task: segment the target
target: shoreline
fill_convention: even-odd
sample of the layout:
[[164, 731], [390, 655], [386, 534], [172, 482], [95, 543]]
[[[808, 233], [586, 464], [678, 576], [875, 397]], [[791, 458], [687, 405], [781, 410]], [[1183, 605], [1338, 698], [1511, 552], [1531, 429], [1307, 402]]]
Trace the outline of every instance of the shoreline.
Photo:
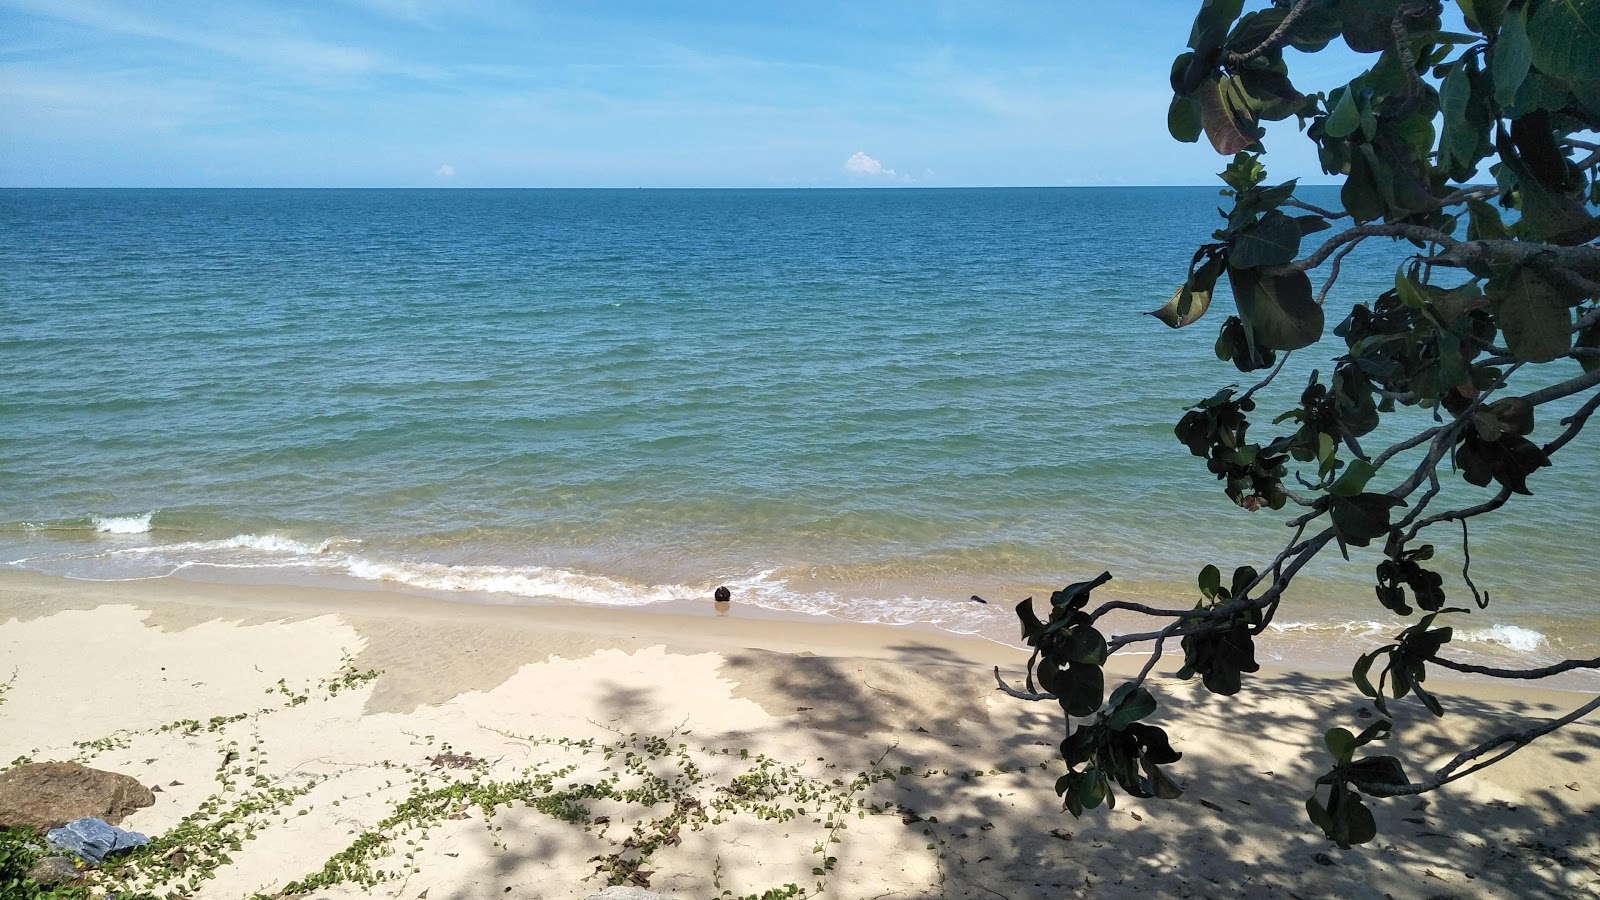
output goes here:
[[[167, 887], [193, 876], [195, 898], [310, 896], [584, 897], [613, 880], [687, 897], [797, 890], [787, 896], [860, 897], [1298, 897], [1571, 896], [1600, 894], [1600, 830], [1573, 826], [1600, 819], [1600, 723], [1582, 722], [1525, 748], [1515, 758], [1417, 801], [1372, 801], [1381, 836], [1366, 847], [1339, 851], [1306, 821], [1302, 802], [1325, 764], [1321, 728], [1370, 724], [1372, 712], [1343, 677], [1265, 667], [1238, 698], [1216, 698], [1160, 669], [1151, 682], [1162, 705], [1151, 721], [1166, 728], [1185, 758], [1170, 768], [1186, 792], [1176, 801], [1139, 801], [1122, 794], [1116, 807], [1068, 817], [1053, 792], [1060, 712], [996, 692], [991, 667], [1018, 674], [1026, 655], [990, 642], [888, 626], [704, 613], [453, 604], [406, 594], [165, 581], [98, 583], [10, 573], [0, 576], [0, 653], [13, 670], [0, 697], [0, 759], [77, 760], [164, 788], [123, 823], [190, 861], [181, 872], [139, 856], [120, 869], [130, 885]], [[1396, 732], [1414, 778], [1490, 734], [1561, 714], [1583, 701], [1563, 691], [1437, 684], [1448, 715], [1436, 720], [1409, 700], [1392, 704]], [[208, 849], [213, 831], [241, 849]]]

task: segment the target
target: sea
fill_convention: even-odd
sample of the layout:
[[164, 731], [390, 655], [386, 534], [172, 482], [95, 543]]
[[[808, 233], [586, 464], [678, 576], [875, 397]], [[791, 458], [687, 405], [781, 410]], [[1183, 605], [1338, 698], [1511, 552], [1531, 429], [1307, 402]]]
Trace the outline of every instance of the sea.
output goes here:
[[[1185, 408], [1221, 389], [1255, 382], [1213, 355], [1227, 299], [1198, 325], [1175, 332], [1145, 314], [1167, 300], [1229, 202], [1209, 186], [1011, 189], [698, 190], [0, 190], [0, 567], [97, 581], [156, 578], [393, 589], [471, 603], [653, 607], [703, 601], [726, 585], [737, 608], [926, 627], [1017, 643], [1017, 602], [1111, 571], [1097, 598], [1189, 607], [1201, 567], [1264, 566], [1290, 536], [1285, 512], [1245, 512], [1172, 434]], [[1460, 527], [1431, 533], [1451, 603], [1473, 611], [1452, 616], [1461, 657], [1529, 665], [1600, 652], [1594, 554], [1600, 523], [1597, 435], [1586, 432], [1530, 481], [1534, 494], [1472, 524], [1471, 576], [1491, 602], [1479, 610], [1463, 582]], [[1375, 548], [1327, 551], [1300, 575], [1260, 644], [1262, 659], [1347, 661], [1405, 626], [1374, 599]], [[1347, 258], [1326, 302], [1331, 333], [1292, 358], [1261, 400], [1252, 436], [1270, 440], [1274, 414], [1294, 406], [1313, 368], [1327, 375], [1343, 346], [1330, 326], [1387, 288], [1412, 247], [1371, 241]], [[1402, 408], [1368, 448], [1431, 424], [1430, 412]], [[1443, 501], [1484, 497], [1445, 467]], [[1540, 409], [1537, 438], [1549, 439], [1570, 403]], [[1572, 376], [1575, 362], [1515, 380], [1512, 389]], [[1301, 199], [1336, 206], [1335, 188], [1305, 187]]]

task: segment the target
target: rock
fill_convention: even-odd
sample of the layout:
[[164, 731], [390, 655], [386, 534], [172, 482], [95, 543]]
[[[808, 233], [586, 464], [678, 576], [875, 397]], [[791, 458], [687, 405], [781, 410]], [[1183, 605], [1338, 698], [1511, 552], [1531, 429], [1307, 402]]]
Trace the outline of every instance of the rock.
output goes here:
[[23, 765], [0, 773], [0, 827], [26, 827], [42, 834], [76, 819], [93, 816], [114, 825], [137, 809], [154, 805], [154, 795], [133, 777], [94, 769], [74, 763], [51, 762]]
[[52, 829], [47, 835], [47, 843], [54, 849], [65, 851], [89, 863], [100, 864], [112, 853], [148, 844], [149, 840], [145, 835], [117, 828], [97, 818], [85, 817], [70, 822], [60, 828]]
[[725, 586], [720, 586], [715, 589], [714, 596], [715, 603], [728, 603], [731, 599], [731, 591]]
[[27, 877], [41, 886], [46, 887], [62, 884], [76, 880], [81, 873], [71, 858], [66, 856], [49, 856], [38, 860], [28, 871]]
[[662, 894], [636, 887], [628, 886], [610, 886], [597, 893], [589, 895], [585, 900], [675, 900], [668, 895]]

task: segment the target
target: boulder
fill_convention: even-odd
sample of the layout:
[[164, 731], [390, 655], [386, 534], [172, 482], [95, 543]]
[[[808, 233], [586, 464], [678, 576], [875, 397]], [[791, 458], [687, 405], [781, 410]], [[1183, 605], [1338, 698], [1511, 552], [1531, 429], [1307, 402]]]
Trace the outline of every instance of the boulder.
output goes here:
[[94, 817], [115, 825], [134, 810], [154, 805], [154, 795], [137, 780], [129, 776], [90, 768], [69, 761], [22, 765], [0, 773], [0, 827], [25, 827], [42, 834], [79, 818]]
[[75, 881], [82, 873], [70, 857], [62, 856], [49, 856], [37, 860], [27, 873], [27, 877], [43, 887], [49, 887]]

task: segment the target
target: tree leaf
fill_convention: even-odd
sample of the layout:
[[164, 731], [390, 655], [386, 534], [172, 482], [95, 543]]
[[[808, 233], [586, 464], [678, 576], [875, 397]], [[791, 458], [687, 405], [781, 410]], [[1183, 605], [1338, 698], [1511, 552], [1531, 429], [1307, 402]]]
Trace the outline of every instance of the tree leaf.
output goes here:
[[1396, 787], [1410, 784], [1399, 759], [1393, 756], [1382, 756], [1378, 757], [1367, 757], [1348, 766], [1347, 770], [1351, 783], [1358, 787], [1371, 786], [1383, 786]]
[[1123, 698], [1113, 698], [1112, 711], [1106, 722], [1107, 726], [1117, 732], [1155, 711], [1157, 704], [1150, 692], [1141, 686], [1135, 689]]
[[1106, 639], [1094, 626], [1084, 625], [1070, 630], [1058, 653], [1062, 659], [1075, 663], [1091, 665], [1102, 665], [1108, 656]]
[[1507, 279], [1492, 279], [1486, 287], [1489, 299], [1509, 349], [1520, 359], [1532, 362], [1548, 362], [1569, 352], [1572, 345], [1572, 317], [1568, 296], [1529, 267], [1522, 267]]
[[1204, 0], [1193, 24], [1188, 46], [1203, 57], [1222, 47], [1234, 22], [1238, 18], [1243, 7], [1243, 0]]
[[1058, 690], [1053, 691], [1057, 696], [1060, 704], [1068, 715], [1081, 717], [1093, 715], [1100, 707], [1103, 699], [1104, 676], [1101, 667], [1074, 663], [1061, 673], [1057, 680]]
[[1193, 323], [1203, 316], [1208, 309], [1213, 295], [1216, 281], [1226, 267], [1226, 259], [1220, 254], [1212, 254], [1206, 258], [1206, 262], [1191, 274], [1163, 307], [1148, 313], [1172, 328], [1180, 328]]
[[1015, 609], [1021, 623], [1022, 631], [1022, 639], [1031, 646], [1035, 644], [1036, 636], [1044, 630], [1044, 625], [1032, 608], [1032, 599], [1031, 597], [1019, 603]]
[[1324, 742], [1331, 755], [1333, 755], [1339, 765], [1344, 765], [1349, 763], [1357, 746], [1355, 737], [1349, 730], [1336, 726], [1325, 733]]
[[1292, 261], [1298, 253], [1301, 237], [1300, 227], [1292, 218], [1275, 209], [1267, 212], [1254, 226], [1235, 236], [1230, 246], [1228, 265], [1238, 269], [1245, 269], [1267, 266], [1281, 265]]
[[1174, 95], [1169, 107], [1167, 120], [1169, 133], [1175, 140], [1186, 143], [1197, 142], [1203, 129], [1202, 120], [1202, 111], [1199, 102], [1190, 96]]
[[1404, 506], [1406, 501], [1384, 494], [1360, 493], [1352, 497], [1330, 496], [1330, 519], [1338, 537], [1347, 544], [1364, 548], [1374, 539], [1386, 535], [1390, 529], [1390, 510], [1396, 506]]
[[1595, 0], [1548, 0], [1539, 6], [1527, 24], [1527, 36], [1530, 40], [1532, 64], [1541, 72], [1565, 84], [1593, 114], [1600, 114], [1600, 3]]
[[1365, 460], [1357, 458], [1351, 461], [1345, 471], [1329, 488], [1330, 493], [1339, 497], [1353, 497], [1361, 493], [1375, 472], [1371, 464]]
[[1242, 110], [1227, 97], [1225, 79], [1213, 74], [1204, 81], [1196, 91], [1201, 108], [1203, 129], [1216, 152], [1222, 155], [1231, 156], [1255, 144], [1259, 137], [1255, 120], [1247, 110]]
[[1324, 133], [1330, 138], [1343, 139], [1354, 133], [1360, 125], [1361, 117], [1356, 100], [1356, 90], [1354, 86], [1345, 88], [1330, 111], [1324, 126]]
[[1496, 103], [1503, 107], [1511, 105], [1518, 91], [1529, 72], [1532, 60], [1532, 51], [1523, 17], [1524, 11], [1520, 8], [1506, 16], [1499, 33], [1493, 44], [1490, 65]]
[[1260, 345], [1271, 350], [1294, 350], [1315, 343], [1321, 336], [1324, 326], [1323, 309], [1315, 303], [1309, 278], [1304, 273], [1295, 272], [1285, 275], [1271, 275], [1252, 269], [1239, 270], [1229, 267], [1230, 283], [1241, 318]]

